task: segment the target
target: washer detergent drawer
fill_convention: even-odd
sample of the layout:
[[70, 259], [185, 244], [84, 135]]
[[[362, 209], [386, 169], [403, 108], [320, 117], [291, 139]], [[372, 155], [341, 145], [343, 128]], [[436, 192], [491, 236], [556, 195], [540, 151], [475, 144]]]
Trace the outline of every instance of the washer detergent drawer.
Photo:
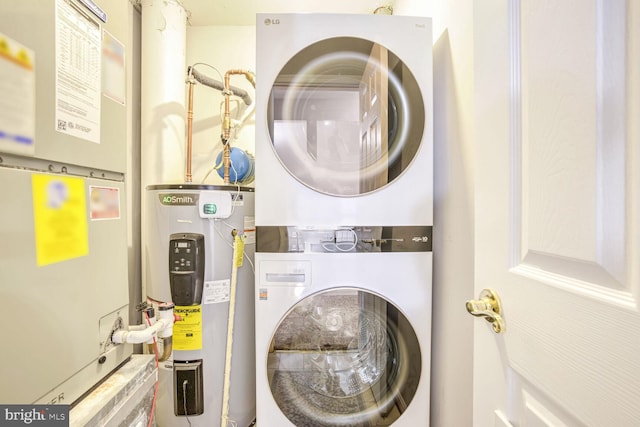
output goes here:
[[311, 274], [312, 270], [310, 261], [282, 261], [274, 260], [272, 261], [261, 261], [258, 282], [261, 287], [278, 286], [309, 286], [311, 283]]

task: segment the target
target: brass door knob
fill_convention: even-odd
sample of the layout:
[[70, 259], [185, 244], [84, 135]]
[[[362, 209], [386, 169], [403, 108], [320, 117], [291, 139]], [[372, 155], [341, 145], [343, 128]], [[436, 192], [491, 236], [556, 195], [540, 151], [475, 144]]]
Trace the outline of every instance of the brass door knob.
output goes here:
[[504, 333], [506, 329], [506, 325], [502, 315], [502, 309], [499, 297], [495, 291], [491, 289], [483, 289], [480, 294], [479, 299], [475, 300], [468, 300], [466, 303], [466, 308], [468, 312], [474, 316], [483, 318], [492, 324], [494, 332], [499, 333]]

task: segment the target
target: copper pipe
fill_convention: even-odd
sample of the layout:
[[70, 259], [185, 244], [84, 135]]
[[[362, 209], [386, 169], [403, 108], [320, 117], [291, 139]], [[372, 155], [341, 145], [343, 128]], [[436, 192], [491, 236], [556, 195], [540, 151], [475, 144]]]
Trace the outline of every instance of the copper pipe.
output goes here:
[[[171, 356], [172, 352], [172, 337], [162, 338], [163, 342], [163, 351], [162, 355], [157, 355], [158, 359], [158, 363], [167, 360]], [[152, 354], [155, 354], [156, 349], [154, 344], [148, 344], [147, 350]]]
[[[215, 80], [201, 73], [192, 67], [188, 67], [188, 72], [191, 77], [197, 82], [216, 90], [220, 91], [224, 91], [224, 82]], [[229, 88], [233, 93], [234, 96], [241, 98], [246, 105], [249, 105], [253, 102], [247, 91], [238, 87], [230, 86]]]
[[189, 183], [192, 182], [192, 136], [193, 114], [193, 98], [194, 82], [190, 79], [188, 82], [189, 86], [188, 95], [187, 127], [187, 136], [186, 171], [185, 182]]
[[225, 185], [230, 183], [229, 171], [230, 169], [230, 151], [229, 142], [231, 130], [230, 105], [230, 97], [233, 93], [230, 89], [230, 79], [231, 75], [238, 74], [244, 75], [247, 80], [255, 87], [255, 78], [252, 72], [236, 69], [226, 71], [224, 78], [224, 94], [225, 98], [224, 107], [223, 130], [223, 153], [224, 181]]

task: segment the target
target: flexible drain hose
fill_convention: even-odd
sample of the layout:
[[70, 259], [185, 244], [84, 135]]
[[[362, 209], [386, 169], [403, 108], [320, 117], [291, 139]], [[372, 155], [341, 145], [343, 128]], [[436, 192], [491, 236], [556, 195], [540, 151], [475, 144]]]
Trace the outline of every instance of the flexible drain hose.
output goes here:
[[221, 427], [227, 427], [229, 408], [230, 384], [231, 364], [233, 340], [233, 334], [235, 315], [235, 306], [237, 282], [237, 274], [238, 268], [242, 265], [244, 249], [244, 236], [239, 236], [236, 229], [231, 232], [234, 237], [233, 254], [233, 260], [231, 276], [228, 321], [226, 348], [225, 363], [223, 396], [221, 422]]

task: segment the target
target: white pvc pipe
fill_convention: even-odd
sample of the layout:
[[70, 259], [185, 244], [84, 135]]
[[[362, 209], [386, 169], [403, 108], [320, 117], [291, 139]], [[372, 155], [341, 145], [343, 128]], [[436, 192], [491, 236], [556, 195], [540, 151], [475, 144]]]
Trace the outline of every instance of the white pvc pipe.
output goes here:
[[173, 317], [170, 321], [165, 318], [161, 318], [152, 325], [142, 330], [121, 330], [114, 332], [111, 339], [113, 343], [120, 344], [124, 343], [135, 344], [148, 343], [153, 342], [153, 338], [157, 335], [158, 331], [165, 330], [173, 325]]
[[167, 338], [172, 336], [173, 327], [174, 319], [174, 312], [173, 308], [170, 309], [158, 310], [158, 315], [159, 319], [158, 322], [164, 322], [165, 326], [164, 328], [158, 331], [158, 336], [161, 338]]
[[141, 51], [141, 114], [142, 118], [141, 177], [142, 189], [151, 184], [183, 183], [185, 156], [185, 124], [186, 120], [185, 97], [186, 55], [186, 35], [187, 13], [180, 1], [174, 0], [142, 0]]

